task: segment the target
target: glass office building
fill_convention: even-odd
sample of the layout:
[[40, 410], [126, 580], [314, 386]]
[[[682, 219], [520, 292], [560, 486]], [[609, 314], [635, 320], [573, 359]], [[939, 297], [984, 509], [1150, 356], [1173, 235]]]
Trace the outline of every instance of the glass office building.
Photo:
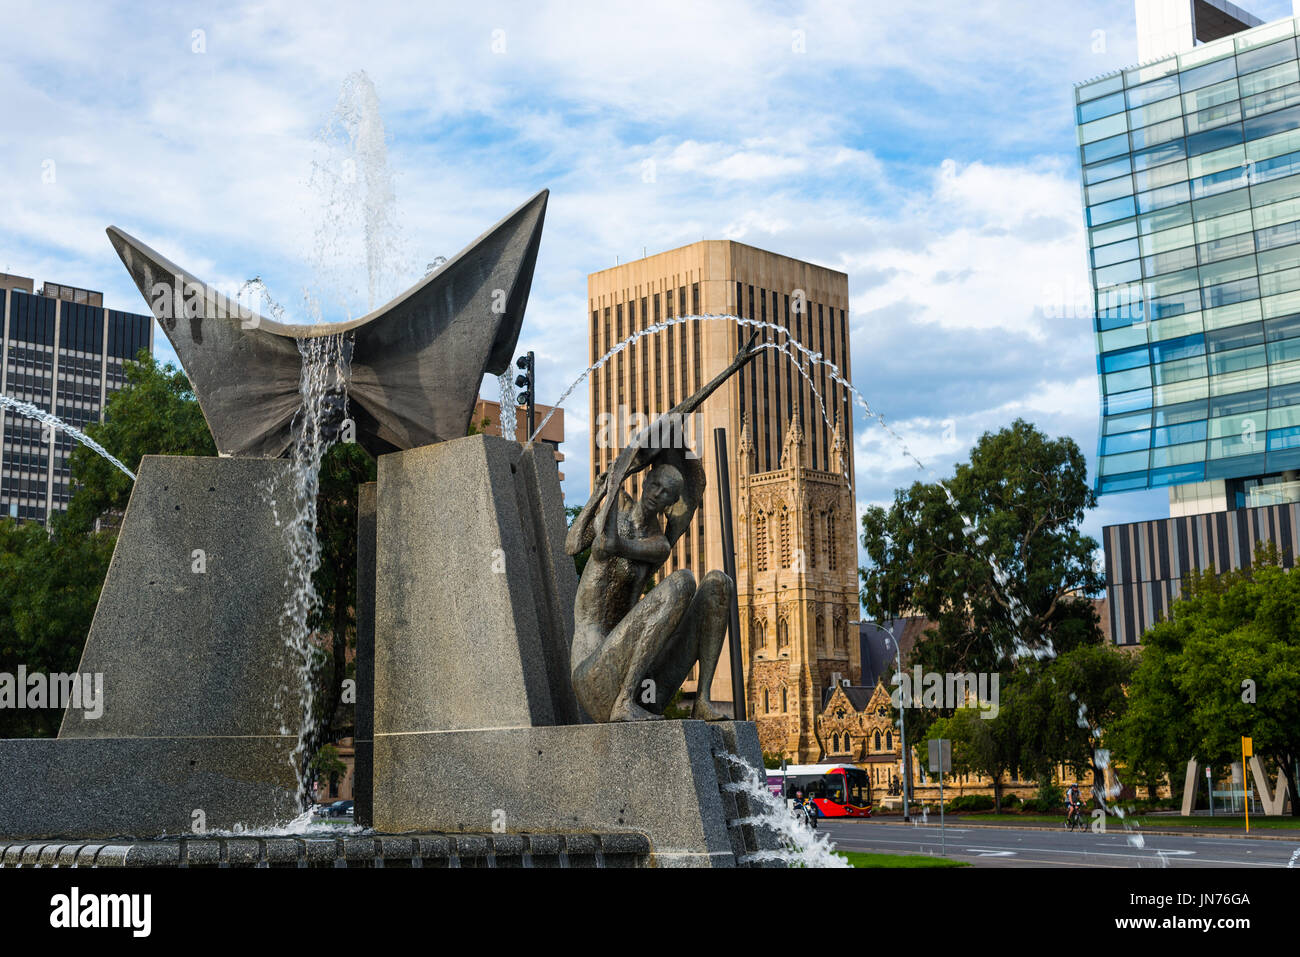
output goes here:
[[1102, 402], [1097, 489], [1100, 493], [1216, 482], [1228, 508], [1300, 500], [1300, 66], [1296, 20], [1289, 17], [1081, 84], [1075, 90]]

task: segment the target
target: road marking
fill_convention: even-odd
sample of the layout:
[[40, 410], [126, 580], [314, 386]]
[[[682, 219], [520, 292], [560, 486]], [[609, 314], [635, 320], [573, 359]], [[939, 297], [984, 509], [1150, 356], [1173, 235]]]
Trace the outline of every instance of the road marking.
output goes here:
[[[1119, 852], [1092, 850], [1034, 847], [1024, 849], [1033, 853], [1081, 856], [1091, 854], [1099, 857], [1116, 859], [1129, 858], [1152, 864], [1158, 860], [1158, 850], [1167, 855], [1190, 856], [1196, 853], [1192, 851], [1165, 851], [1161, 849], [1149, 849], [1141, 851]], [[854, 849], [868, 849], [882, 845], [903, 846], [925, 852], [927, 848], [938, 849], [938, 845], [934, 845], [929, 841], [903, 840], [861, 836], [858, 841], [867, 841], [871, 843], [854, 843]], [[1197, 861], [1186, 861], [1190, 865], [1222, 865], [1242, 867], [1286, 867], [1284, 860], [1272, 861], [1223, 860], [1198, 857]], [[1058, 862], [1077, 866], [1088, 862], [1075, 860]], [[837, 841], [837, 846], [848, 848], [849, 840]], [[1016, 859], [1028, 862], [1032, 859], [1021, 856]], [[1142, 866], [1131, 864], [1123, 864], [1118, 866]], [[991, 850], [1012, 850], [995, 847]], [[1116, 866], [1092, 864], [1088, 866]]]

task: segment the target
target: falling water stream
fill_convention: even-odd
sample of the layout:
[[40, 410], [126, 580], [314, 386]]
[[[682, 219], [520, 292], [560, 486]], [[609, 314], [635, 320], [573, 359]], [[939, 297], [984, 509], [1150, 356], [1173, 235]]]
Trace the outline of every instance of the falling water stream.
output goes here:
[[[291, 472], [292, 514], [285, 530], [290, 556], [286, 582], [288, 593], [281, 617], [285, 646], [296, 679], [297, 689], [281, 688], [283, 694], [290, 695], [296, 690], [298, 713], [297, 742], [290, 759], [299, 779], [300, 797], [305, 805], [310, 797], [311, 775], [307, 765], [318, 744], [313, 673], [317, 650], [311, 623], [321, 604], [314, 584], [314, 577], [320, 565], [320, 546], [316, 531], [320, 465], [323, 457], [333, 443], [339, 413], [346, 417], [346, 385], [348, 378], [348, 339], [343, 333], [297, 340], [303, 362], [300, 380], [301, 404], [293, 426], [292, 468]], [[281, 701], [281, 715], [289, 702]]]

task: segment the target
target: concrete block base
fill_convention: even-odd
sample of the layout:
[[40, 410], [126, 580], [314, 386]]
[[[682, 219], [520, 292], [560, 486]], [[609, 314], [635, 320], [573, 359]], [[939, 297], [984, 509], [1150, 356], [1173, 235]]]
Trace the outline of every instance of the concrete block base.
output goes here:
[[775, 845], [757, 829], [740, 824], [748, 809], [727, 786], [733, 781], [722, 753], [730, 752], [761, 768], [757, 735], [752, 723], [709, 725], [701, 721], [665, 721], [634, 723], [379, 734], [374, 743], [374, 826], [379, 832], [436, 831], [454, 833], [493, 831], [515, 834], [582, 832], [645, 834], [654, 867], [735, 867], [749, 854]]
[[0, 803], [0, 838], [99, 838], [192, 835], [198, 822], [209, 831], [281, 827], [298, 815], [297, 784], [289, 759], [297, 740], [290, 736], [251, 737], [0, 739], [0, 781], [4, 782], [4, 796]]

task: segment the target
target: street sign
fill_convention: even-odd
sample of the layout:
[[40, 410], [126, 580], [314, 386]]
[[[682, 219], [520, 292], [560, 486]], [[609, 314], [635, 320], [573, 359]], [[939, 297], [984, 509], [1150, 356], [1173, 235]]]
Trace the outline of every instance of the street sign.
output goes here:
[[951, 772], [951, 739], [931, 739], [927, 742], [928, 750], [929, 772], [944, 774]]
[[940, 803], [941, 853], [946, 857], [946, 834], [944, 824], [943, 774], [951, 772], [951, 739], [931, 739], [927, 741], [928, 751], [929, 771], [939, 774]]
[[1250, 800], [1249, 777], [1249, 766], [1246, 760], [1253, 756], [1253, 741], [1251, 737], [1242, 736], [1242, 773], [1243, 795], [1245, 810], [1245, 830], [1249, 835], [1249, 818]]

